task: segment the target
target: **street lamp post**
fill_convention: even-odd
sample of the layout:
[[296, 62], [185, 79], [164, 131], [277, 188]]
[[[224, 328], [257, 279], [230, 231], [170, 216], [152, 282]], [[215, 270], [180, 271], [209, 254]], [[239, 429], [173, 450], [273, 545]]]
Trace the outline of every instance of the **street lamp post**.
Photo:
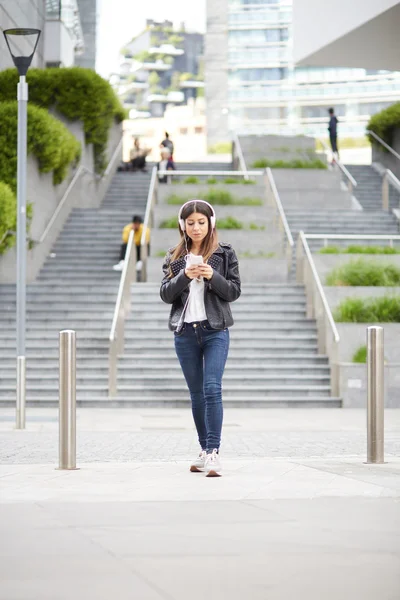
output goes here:
[[26, 175], [27, 153], [27, 116], [28, 86], [26, 80], [26, 75], [37, 47], [41, 31], [37, 29], [16, 28], [3, 31], [10, 54], [20, 76], [17, 92], [18, 106], [17, 174], [17, 259], [16, 294], [16, 332], [17, 342], [16, 346], [17, 368], [16, 429], [25, 429], [26, 377], [26, 363], [25, 341], [26, 319], [26, 264], [27, 252], [26, 241], [27, 237], [26, 224]]

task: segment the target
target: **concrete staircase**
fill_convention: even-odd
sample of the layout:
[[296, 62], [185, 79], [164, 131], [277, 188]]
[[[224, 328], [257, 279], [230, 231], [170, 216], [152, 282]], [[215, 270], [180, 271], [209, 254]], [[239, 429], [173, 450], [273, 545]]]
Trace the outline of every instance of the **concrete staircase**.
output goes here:
[[[108, 193], [100, 209], [74, 209], [41, 272], [37, 281], [27, 288], [27, 401], [39, 403], [56, 402], [58, 397], [58, 331], [69, 328], [77, 330], [77, 393], [79, 402], [84, 398], [106, 398], [108, 365], [108, 338], [119, 282], [119, 274], [111, 269], [118, 259], [121, 231], [122, 227], [129, 222], [133, 213], [144, 214], [150, 175], [139, 173], [117, 173], [113, 179]], [[15, 404], [15, 286], [0, 285], [0, 403]]]
[[[382, 177], [369, 165], [347, 165], [346, 167], [357, 182], [357, 186], [354, 191], [355, 196], [365, 211], [377, 211], [382, 210]], [[389, 196], [390, 210], [400, 207], [400, 194], [391, 186], [389, 186]]]
[[[328, 406], [340, 406], [340, 399], [330, 397], [330, 370], [327, 357], [318, 355], [315, 321], [306, 319], [306, 306], [303, 286], [294, 285], [262, 284], [243, 285], [242, 297], [231, 306], [236, 324], [231, 329], [231, 348], [223, 382], [224, 404], [228, 406], [290, 406], [297, 405]], [[155, 404], [187, 405], [189, 401], [188, 391], [174, 351], [173, 336], [167, 325], [170, 307], [159, 302], [159, 283], [133, 285], [132, 312], [128, 319], [125, 354], [119, 363], [119, 402]]]

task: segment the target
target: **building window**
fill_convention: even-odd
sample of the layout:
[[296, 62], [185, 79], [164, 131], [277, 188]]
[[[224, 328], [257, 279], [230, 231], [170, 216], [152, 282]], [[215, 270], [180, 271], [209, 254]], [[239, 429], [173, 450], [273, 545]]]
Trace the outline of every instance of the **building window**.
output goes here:
[[195, 134], [202, 134], [204, 130], [203, 131], [203, 127], [195, 127]]
[[179, 133], [180, 131], [180, 135], [187, 135], [188, 133], [188, 128], [180, 128]]

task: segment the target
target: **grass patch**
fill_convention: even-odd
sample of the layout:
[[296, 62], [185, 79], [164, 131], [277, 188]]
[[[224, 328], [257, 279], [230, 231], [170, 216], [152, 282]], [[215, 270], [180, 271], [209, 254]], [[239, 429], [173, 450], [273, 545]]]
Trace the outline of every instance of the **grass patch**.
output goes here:
[[200, 183], [200, 179], [196, 176], [188, 176], [181, 182], [184, 184], [198, 184]]
[[358, 259], [335, 269], [326, 277], [326, 285], [333, 286], [375, 286], [390, 287], [400, 285], [400, 269], [394, 265], [383, 265], [379, 263], [362, 259]]
[[166, 251], [164, 250], [159, 250], [161, 251], [157, 251], [154, 256], [157, 257], [162, 257], [162, 258], [166, 255]]
[[223, 180], [223, 183], [231, 185], [234, 184], [248, 185], [252, 185], [256, 183], [254, 180], [248, 180], [232, 177], [228, 177]]
[[[252, 230], [264, 230], [266, 226], [260, 226], [254, 223], [246, 225], [234, 217], [228, 216], [229, 217], [217, 219], [217, 225], [218, 229], [235, 230], [249, 229]], [[174, 216], [164, 220], [160, 223], [160, 228], [165, 229], [172, 229], [178, 227], [178, 217]]]
[[353, 363], [366, 363], [367, 355], [367, 348], [364, 344], [364, 346], [359, 347], [354, 354], [352, 360]]
[[327, 165], [320, 159], [317, 158], [312, 160], [308, 160], [294, 159], [289, 161], [279, 160], [259, 159], [255, 161], [252, 165], [252, 167], [257, 168], [282, 168], [305, 169], [327, 169]]
[[276, 252], [270, 252], [266, 253], [262, 251], [257, 252], [259, 253], [245, 252], [238, 254], [239, 258], [248, 259], [254, 259], [263, 258], [270, 259], [276, 256]]
[[[225, 205], [248, 206], [260, 206], [264, 203], [261, 199], [248, 197], [242, 198], [236, 198], [228, 191], [218, 188], [212, 189], [212, 188], [202, 195], [202, 199], [203, 199], [213, 205]], [[181, 205], [189, 200], [192, 196], [173, 194], [167, 198], [166, 203], [172, 205]]]
[[377, 298], [348, 298], [341, 302], [334, 313], [334, 319], [338, 322], [369, 323], [400, 323], [400, 296], [384, 296]]
[[214, 177], [212, 177], [207, 180], [207, 184], [212, 185], [214, 185], [218, 183], [218, 180]]
[[232, 142], [226, 141], [228, 142], [220, 142], [213, 145], [208, 148], [208, 152], [211, 154], [228, 154], [232, 152]]
[[340, 248], [336, 246], [328, 246], [319, 250], [319, 254], [374, 254], [374, 255], [378, 254], [389, 255], [400, 254], [400, 249], [395, 248], [388, 246], [367, 246], [351, 245], [346, 248]]

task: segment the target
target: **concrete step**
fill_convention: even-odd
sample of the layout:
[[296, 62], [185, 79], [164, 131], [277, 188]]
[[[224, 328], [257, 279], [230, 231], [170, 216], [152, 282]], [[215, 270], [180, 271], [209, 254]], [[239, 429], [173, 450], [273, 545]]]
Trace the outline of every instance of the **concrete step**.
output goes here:
[[[324, 385], [255, 385], [251, 387], [227, 384], [223, 386], [223, 394], [233, 398], [246, 396], [250, 399], [252, 395], [266, 398], [271, 397], [304, 397], [308, 398], [313, 396], [324, 397], [330, 397], [330, 386]], [[175, 400], [188, 398], [187, 386], [173, 385], [167, 388], [163, 385], [153, 385], [149, 387], [145, 385], [139, 385], [120, 384], [119, 389], [119, 394], [133, 397], [138, 396], [144, 399], [156, 395], [165, 399]], [[57, 397], [58, 391], [58, 384], [41, 382], [27, 385], [27, 398], [32, 399], [36, 398]], [[85, 385], [77, 385], [77, 393], [81, 398], [94, 396], [107, 397], [108, 393], [106, 385]], [[0, 384], [0, 396], [9, 396], [15, 392], [15, 385]]]
[[[283, 396], [249, 396], [245, 393], [242, 397], [236, 396], [224, 395], [224, 406], [228, 408], [277, 408], [290, 407], [337, 408], [341, 407], [341, 399], [336, 397], [320, 396], [298, 396], [294, 397], [290, 394]], [[147, 408], [153, 407], [176, 408], [190, 408], [190, 402], [189, 398], [167, 399], [159, 395], [149, 396], [145, 398], [120, 395], [118, 397], [112, 398], [94, 395], [86, 397], [77, 397], [77, 407], [124, 407]], [[58, 407], [59, 400], [57, 395], [53, 394], [46, 397], [27, 397], [27, 407]], [[15, 394], [0, 395], [0, 407], [15, 407]]]
[[[264, 376], [268, 375], [277, 377], [298, 376], [306, 376], [310, 377], [317, 376], [330, 377], [330, 368], [328, 364], [304, 364], [297, 362], [291, 364], [271, 363], [266, 360], [244, 365], [242, 361], [229, 358], [225, 370], [225, 377], [229, 377], [232, 373], [236, 378]], [[139, 375], [161, 379], [165, 376], [165, 370], [168, 369], [168, 375], [179, 374], [181, 377], [181, 369], [176, 357], [170, 361], [164, 361], [164, 365], [158, 362], [149, 366], [142, 362], [137, 361], [133, 364], [120, 360], [118, 367], [119, 374], [125, 377], [134, 379]], [[58, 379], [58, 359], [54, 358], [39, 361], [32, 359], [27, 361], [27, 376], [38, 378], [54, 377]], [[77, 373], [83, 375], [87, 373], [90, 377], [99, 376], [103, 378], [107, 375], [108, 361], [105, 356], [103, 361], [90, 359], [85, 362], [80, 358], [77, 362]], [[16, 360], [4, 359], [0, 367], [0, 380], [16, 379]]]

